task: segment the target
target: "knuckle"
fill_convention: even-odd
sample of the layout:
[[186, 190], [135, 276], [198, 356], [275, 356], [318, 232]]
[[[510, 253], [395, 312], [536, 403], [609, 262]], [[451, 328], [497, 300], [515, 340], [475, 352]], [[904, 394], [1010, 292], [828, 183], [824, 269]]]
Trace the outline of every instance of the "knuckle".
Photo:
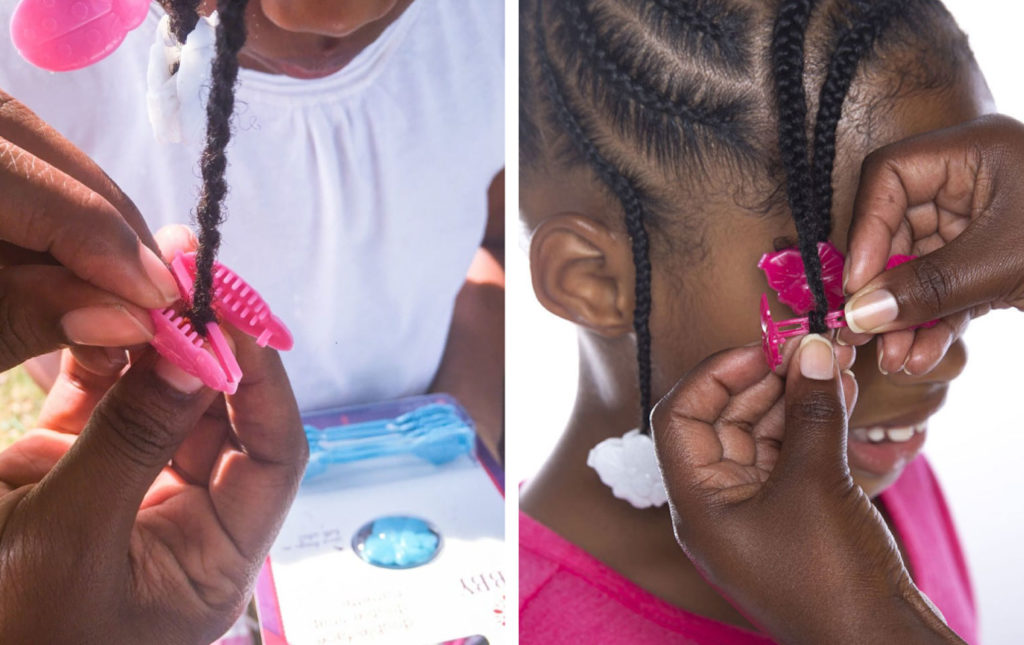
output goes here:
[[26, 359], [42, 352], [42, 343], [39, 336], [42, 326], [39, 321], [29, 321], [30, 315], [26, 308], [17, 304], [15, 294], [9, 285], [0, 284], [0, 344], [0, 371], [9, 369]]
[[954, 281], [947, 269], [927, 256], [923, 256], [910, 264], [914, 273], [914, 281], [911, 288], [911, 294], [912, 298], [934, 312], [942, 311], [953, 293], [954, 289]]
[[842, 403], [834, 393], [818, 390], [811, 390], [798, 400], [794, 401], [787, 401], [787, 423], [805, 426], [814, 426], [840, 422], [844, 419], [844, 411]]
[[96, 410], [90, 423], [107, 428], [114, 445], [124, 456], [140, 466], [149, 466], [167, 459], [177, 443], [178, 436], [172, 427], [173, 411], [161, 408], [156, 405], [145, 406], [134, 400], [129, 402], [112, 398], [103, 402]]

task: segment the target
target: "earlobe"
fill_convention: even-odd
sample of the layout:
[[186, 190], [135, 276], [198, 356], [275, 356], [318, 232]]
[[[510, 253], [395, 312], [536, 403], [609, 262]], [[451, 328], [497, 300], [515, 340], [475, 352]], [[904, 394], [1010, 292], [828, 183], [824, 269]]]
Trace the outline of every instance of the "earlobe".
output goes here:
[[534, 291], [541, 304], [554, 314], [608, 337], [617, 337], [632, 331], [634, 269], [628, 239], [610, 230], [601, 222], [580, 213], [559, 213], [544, 220], [532, 235], [530, 249], [530, 262]]

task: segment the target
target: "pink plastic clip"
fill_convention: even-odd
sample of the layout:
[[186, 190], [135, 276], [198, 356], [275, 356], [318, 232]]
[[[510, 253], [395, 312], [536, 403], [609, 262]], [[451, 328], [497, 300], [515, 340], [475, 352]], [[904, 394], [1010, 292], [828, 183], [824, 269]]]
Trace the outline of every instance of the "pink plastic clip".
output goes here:
[[146, 16], [150, 0], [22, 0], [13, 12], [10, 28], [13, 43], [21, 55], [32, 64], [51, 71], [70, 71], [88, 66], [108, 56], [122, 43], [128, 32], [140, 25]]
[[[257, 344], [262, 347], [269, 346], [282, 351], [290, 350], [294, 344], [290, 332], [281, 320], [272, 313], [268, 305], [252, 287], [233, 271], [219, 262], [214, 262], [214, 295], [213, 308], [220, 317], [240, 330], [257, 339]], [[178, 267], [187, 272], [190, 282], [195, 279], [196, 271], [195, 253], [183, 254], [179, 253], [172, 263], [172, 268]]]
[[[814, 308], [813, 296], [808, 286], [803, 262], [799, 249], [794, 247], [763, 255], [757, 266], [764, 271], [769, 285], [778, 295], [780, 302], [788, 306], [797, 314], [807, 313]], [[845, 258], [831, 242], [818, 243], [818, 251], [822, 267], [822, 277], [829, 309], [839, 309], [845, 300], [842, 285], [842, 275]]]
[[[212, 354], [207, 350], [202, 337], [194, 330], [185, 317], [171, 308], [150, 311], [156, 330], [152, 344], [160, 354], [213, 389], [231, 394], [236, 392], [243, 373], [218, 324], [214, 322], [207, 324], [207, 338]], [[234, 273], [219, 263], [214, 264], [214, 312], [246, 333], [257, 338], [257, 342], [265, 346], [269, 340], [276, 349], [291, 349], [292, 335], [254, 290]], [[184, 254], [179, 252], [171, 263], [171, 270], [186, 306], [190, 306], [194, 284], [195, 264], [194, 253]], [[239, 304], [244, 302], [252, 306], [251, 311]]]
[[[808, 317], [795, 318], [776, 323], [772, 320], [767, 296], [762, 294], [760, 305], [760, 317], [762, 332], [762, 348], [767, 362], [773, 369], [782, 363], [781, 348], [787, 338], [809, 333], [809, 322]], [[846, 327], [843, 309], [827, 313], [825, 320], [827, 328], [832, 329]]]

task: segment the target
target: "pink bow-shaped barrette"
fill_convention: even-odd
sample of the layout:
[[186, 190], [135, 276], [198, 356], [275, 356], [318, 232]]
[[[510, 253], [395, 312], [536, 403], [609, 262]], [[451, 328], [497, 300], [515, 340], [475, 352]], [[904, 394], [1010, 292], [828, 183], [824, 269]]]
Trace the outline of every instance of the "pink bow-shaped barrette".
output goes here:
[[[799, 251], [796, 247], [763, 255], [757, 266], [763, 270], [770, 286], [778, 293], [779, 300], [799, 314], [804, 314], [813, 309], [813, 296], [807, 283], [803, 262]], [[826, 328], [835, 329], [846, 326], [843, 308], [845, 301], [842, 286], [842, 275], [845, 258], [831, 242], [822, 242], [818, 247], [829, 310], [825, 318]], [[805, 316], [775, 323], [772, 319], [766, 295], [762, 294], [760, 305], [760, 317], [762, 332], [762, 348], [767, 362], [773, 369], [782, 363], [781, 348], [787, 338], [809, 333], [809, 318]], [[885, 271], [916, 258], [911, 255], [894, 255], [888, 260]], [[931, 321], [910, 329], [934, 327], [938, 321]]]
[[[200, 379], [208, 387], [231, 394], [237, 390], [242, 372], [217, 322], [207, 324], [207, 344], [186, 318], [173, 307], [160, 310], [149, 310], [156, 331], [151, 343], [160, 354], [185, 371]], [[220, 320], [230, 323], [243, 332], [256, 338], [260, 346], [270, 346], [283, 351], [290, 350], [294, 343], [291, 334], [282, 321], [272, 313], [269, 307], [256, 291], [240, 277], [221, 263], [214, 262], [213, 308]], [[186, 307], [191, 305], [196, 269], [195, 254], [178, 252], [170, 266]]]

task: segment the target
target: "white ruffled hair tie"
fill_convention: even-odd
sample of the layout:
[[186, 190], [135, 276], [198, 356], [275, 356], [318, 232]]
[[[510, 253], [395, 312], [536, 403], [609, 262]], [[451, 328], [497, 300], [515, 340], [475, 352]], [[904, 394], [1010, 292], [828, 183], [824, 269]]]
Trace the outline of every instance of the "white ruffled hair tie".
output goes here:
[[667, 492], [657, 460], [653, 441], [649, 435], [642, 434], [635, 428], [621, 437], [615, 437], [604, 440], [590, 450], [587, 460], [587, 465], [596, 471], [602, 482], [611, 488], [614, 496], [627, 502], [639, 509], [663, 506], [667, 501]]
[[205, 137], [206, 127], [206, 106], [211, 78], [211, 67], [215, 52], [217, 16], [215, 11], [208, 17], [201, 17], [183, 45], [179, 43], [171, 32], [169, 15], [164, 15], [159, 22], [154, 43], [151, 47], [147, 75], [147, 104], [149, 119], [156, 139], [162, 143], [181, 143], [193, 147], [201, 145]]

